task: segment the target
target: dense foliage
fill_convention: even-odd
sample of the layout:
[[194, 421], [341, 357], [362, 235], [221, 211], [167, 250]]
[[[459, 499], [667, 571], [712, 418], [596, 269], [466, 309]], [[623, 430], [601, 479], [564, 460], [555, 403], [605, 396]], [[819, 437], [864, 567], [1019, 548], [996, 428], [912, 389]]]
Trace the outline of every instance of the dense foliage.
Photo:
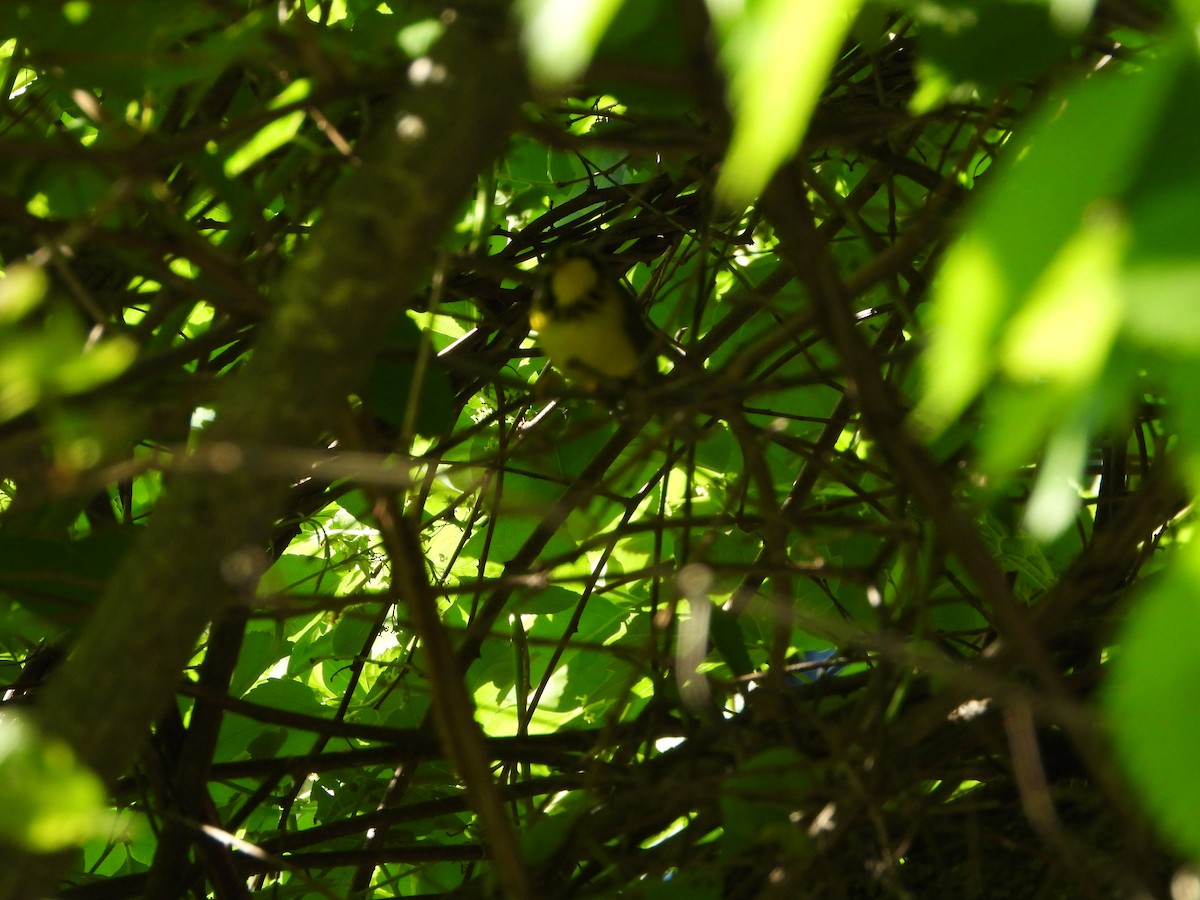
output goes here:
[[[1155, 897], [1197, 885], [1187, 861], [1200, 855], [1198, 554], [1186, 512], [1200, 481], [1200, 245], [1200, 80], [1194, 4], [1025, 2], [581, 2], [481, 0], [453, 8], [416, 0], [58, 0], [0, 5], [0, 265], [0, 806], [0, 897], [933, 897]], [[624, 280], [665, 342], [661, 383], [587, 387], [547, 368], [525, 317], [541, 261], [573, 246], [595, 251]]]

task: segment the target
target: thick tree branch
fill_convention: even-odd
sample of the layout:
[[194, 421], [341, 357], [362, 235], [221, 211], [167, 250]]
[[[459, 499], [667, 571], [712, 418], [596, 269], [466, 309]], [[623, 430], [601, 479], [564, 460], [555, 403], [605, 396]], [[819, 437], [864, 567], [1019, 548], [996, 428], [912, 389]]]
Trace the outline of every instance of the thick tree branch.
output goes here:
[[[391, 121], [381, 121], [362, 153], [362, 164], [344, 182], [278, 291], [278, 307], [252, 360], [230, 383], [204, 445], [205, 458], [224, 460], [219, 471], [175, 480], [146, 533], [113, 578], [71, 658], [49, 683], [36, 714], [41, 724], [70, 743], [110, 784], [132, 764], [154, 719], [166, 705], [203, 629], [222, 609], [252, 588], [287, 490], [285, 476], [269, 481], [240, 467], [243, 448], [312, 445], [349, 393], [359, 387], [402, 298], [412, 291], [431, 261], [431, 243], [449, 227], [474, 179], [503, 147], [526, 89], [511, 36], [480, 28], [480, 20], [460, 13], [429, 59], [413, 65]], [[17, 851], [0, 852], [0, 899], [52, 895], [59, 861], [33, 862]], [[495, 24], [507, 22], [506, 4], [491, 4]]]

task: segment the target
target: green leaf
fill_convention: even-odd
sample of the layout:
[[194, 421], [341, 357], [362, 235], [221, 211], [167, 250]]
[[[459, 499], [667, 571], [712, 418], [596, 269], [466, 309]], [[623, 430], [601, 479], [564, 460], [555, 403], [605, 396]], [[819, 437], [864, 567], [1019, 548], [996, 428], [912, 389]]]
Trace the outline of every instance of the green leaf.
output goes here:
[[714, 606], [711, 612], [710, 635], [714, 645], [721, 657], [736, 675], [746, 675], [755, 669], [747, 649], [746, 638], [740, 627], [740, 617]]
[[1141, 598], [1117, 640], [1119, 651], [1103, 702], [1119, 755], [1144, 804], [1169, 838], [1186, 856], [1200, 856], [1200, 772], [1196, 765], [1196, 748], [1200, 746], [1200, 718], [1195, 713], [1196, 687], [1200, 682], [1200, 657], [1195, 650], [1200, 644], [1200, 547], [1192, 543], [1173, 568]]
[[531, 614], [542, 616], [551, 615], [568, 609], [572, 609], [578, 604], [580, 597], [578, 591], [572, 591], [556, 585], [550, 585], [534, 593], [521, 596], [509, 606], [514, 613], [526, 615]]
[[[1160, 350], [1189, 351], [1189, 335], [1200, 334], [1200, 311], [1194, 299], [1200, 280], [1194, 245], [1178, 225], [1200, 210], [1200, 180], [1187, 175], [1164, 181], [1163, 171], [1184, 171], [1200, 148], [1200, 128], [1195, 123], [1200, 72], [1192, 52], [1173, 43], [1134, 74], [1098, 75], [1071, 88], [1057, 105], [1043, 113], [1024, 146], [1008, 150], [1016, 162], [995, 173], [995, 181], [960, 243], [949, 253], [934, 291], [930, 345], [924, 359], [923, 395], [915, 417], [937, 431], [945, 428], [987, 388], [980, 467], [1000, 483], [1044, 447], [1046, 453], [1025, 513], [1025, 527], [1042, 540], [1051, 540], [1071, 524], [1080, 506], [1081, 480], [1093, 436], [1127, 417], [1135, 374], [1144, 361], [1132, 362], [1122, 336]], [[1146, 371], [1172, 389], [1190, 394], [1191, 381], [1172, 378], [1163, 358], [1145, 364]], [[1114, 111], [1123, 121], [1119, 131], [1109, 127]], [[1098, 142], [1106, 146], [1104, 155], [1093, 152]]]
[[256, 687], [244, 697], [247, 701], [284, 710], [320, 717], [323, 708], [316, 698], [312, 689], [292, 679], [271, 678]]
[[326, 559], [294, 553], [285, 553], [277, 559], [259, 581], [258, 591], [261, 596], [268, 596], [273, 593], [288, 593], [319, 592], [322, 587], [322, 576], [330, 571], [330, 563]]
[[44, 733], [20, 713], [9, 709], [0, 718], [0, 806], [5, 812], [0, 818], [0, 837], [37, 852], [52, 852], [76, 845], [112, 830], [113, 820], [106, 806], [106, 791], [98, 776], [79, 761], [67, 743]]
[[[948, 256], [935, 287], [930, 348], [925, 357], [923, 395], [916, 417], [937, 429], [944, 428], [987, 388], [980, 468], [1004, 479], [1044, 447], [1045, 456], [1026, 510], [1025, 527], [1045, 541], [1069, 527], [1079, 509], [1082, 475], [1093, 436], [1126, 418], [1137, 377], [1153, 377], [1188, 408], [1195, 373], [1170, 355], [1194, 355], [1200, 332], [1200, 261], [1185, 223], [1200, 215], [1200, 180], [1189, 171], [1200, 146], [1200, 67], [1192, 50], [1169, 44], [1135, 73], [1100, 74], [1072, 88], [1058, 105], [1043, 114], [1023, 148], [1008, 151], [1018, 161], [999, 172], [963, 239]], [[1200, 441], [1187, 412], [1181, 418], [1190, 454]], [[1130, 355], [1131, 344], [1155, 352], [1153, 359]], [[1124, 124], [1115, 132], [1109, 124], [1115, 112]], [[1107, 146], [1105, 155], [1092, 152], [1098, 141]]]
[[1092, 432], [1089, 421], [1075, 414], [1057, 425], [1050, 434], [1046, 451], [1027, 505], [1023, 524], [1032, 535], [1044, 541], [1051, 541], [1071, 525], [1080, 507], [1082, 489], [1078, 482], [1090, 455]]
[[181, 42], [185, 37], [210, 30], [222, 15], [200, 0], [180, 0], [167, 4], [149, 0], [71, 0], [67, 2], [21, 3], [0, 3], [0, 30], [7, 38], [16, 37], [39, 52], [62, 62], [54, 67], [54, 78], [69, 86], [97, 89], [116, 107], [122, 99], [138, 96], [148, 81], [167, 81], [163, 76], [181, 69], [189, 78], [204, 70], [214, 76], [224, 66], [224, 60], [211, 58], [208, 54], [182, 51]]
[[586, 68], [610, 23], [623, 4], [624, 0], [520, 0], [517, 9], [523, 21], [523, 38], [531, 71], [535, 79], [548, 86], [567, 84], [579, 76]]
[[244, 637], [235, 671], [230, 681], [229, 694], [233, 697], [242, 697], [263, 674], [280, 660], [286, 658], [292, 649], [292, 643], [284, 640], [277, 634], [254, 630], [248, 630]]
[[529, 864], [536, 864], [541, 861], [552, 857], [555, 852], [570, 836], [575, 825], [590, 809], [591, 803], [578, 794], [570, 794], [555, 803], [548, 813], [538, 817], [532, 826], [523, 829], [521, 838], [524, 857]]
[[41, 303], [48, 287], [48, 280], [43, 269], [38, 267], [24, 264], [16, 264], [8, 267], [0, 280], [0, 327], [19, 320]]
[[[436, 366], [423, 367], [419, 393], [413, 394], [413, 384], [417, 369], [415, 364], [423, 340], [420, 328], [408, 316], [400, 315], [392, 326], [387, 347], [370, 369], [365, 390], [365, 397], [373, 413], [399, 432], [411, 425], [419, 435], [434, 435], [444, 433], [453, 423], [453, 390], [446, 370]], [[410, 405], [417, 403], [416, 414], [410, 418]]]
[[90, 611], [104, 585], [132, 543], [137, 530], [124, 529], [105, 529], [75, 541], [28, 536], [18, 533], [0, 532], [0, 586], [34, 614], [53, 620], [78, 619]]
[[1007, 326], [999, 350], [998, 360], [1001, 370], [1017, 381], [1055, 381], [1087, 386], [1104, 368], [1121, 316], [1118, 276], [1124, 240], [1124, 229], [1117, 210], [1099, 204], [1088, 210], [1078, 230], [1068, 239], [1034, 285]]
[[[1176, 66], [1163, 62], [1134, 75], [1100, 76], [1073, 86], [1060, 103], [1040, 114], [1024, 147], [1007, 151], [1016, 162], [997, 172], [961, 239], [948, 254], [934, 288], [930, 343], [924, 361], [924, 386], [918, 417], [939, 431], [961, 413], [998, 369], [1009, 365], [1018, 378], [1037, 378], [1049, 371], [1084, 380], [1104, 362], [1104, 350], [1114, 328], [1114, 272], [1119, 268], [1123, 234], [1120, 212], [1105, 204], [1132, 184], [1163, 107]], [[1053, 345], [1058, 339], [1070, 350], [1063, 363], [1055, 363]], [[1101, 295], [1094, 315], [1088, 307], [1088, 291], [1098, 287]], [[1087, 345], [1083, 332], [1100, 340], [1100, 351]], [[1111, 128], [1113, 114], [1121, 116], [1122, 129]]]
[[728, 857], [734, 857], [764, 844], [781, 844], [799, 848], [807, 841], [803, 829], [792, 817], [805, 803], [807, 792], [812, 782], [813, 763], [791, 747], [775, 747], [743, 761], [721, 786], [720, 806], [725, 835], [721, 852]]
[[1035, 79], [1053, 65], [1066, 59], [1069, 46], [1068, 36], [1052, 18], [1050, 4], [984, 1], [954, 6], [931, 4], [917, 11], [917, 16], [924, 19], [927, 27], [922, 30], [922, 60], [954, 81], [976, 83], [993, 89]]
[[1122, 284], [1125, 300], [1123, 323], [1133, 338], [1152, 350], [1196, 354], [1200, 341], [1200, 258], [1192, 229], [1185, 224], [1200, 218], [1200, 177], [1193, 163], [1200, 151], [1200, 63], [1190, 57], [1177, 74], [1163, 115], [1148, 146], [1146, 160], [1131, 191], [1127, 216], [1131, 239]]
[[758, 0], [736, 15], [727, 11], [729, 5], [710, 0], [709, 8], [718, 26], [721, 60], [729, 79], [729, 94], [735, 122], [731, 143], [718, 183], [717, 192], [730, 207], [745, 204], [760, 193], [777, 170], [799, 146], [830, 69], [861, 4], [861, 0], [822, 0], [816, 3], [793, 0]]
[[17, 416], [48, 399], [82, 392], [110, 380], [126, 369], [136, 356], [137, 346], [127, 338], [117, 337], [90, 342], [82, 330], [80, 323], [66, 308], [53, 308], [37, 323], [20, 322], [11, 327], [0, 326], [0, 420]]
[[[242, 173], [271, 153], [290, 143], [296, 136], [307, 114], [302, 110], [297, 110], [272, 120], [254, 134], [252, 138], [235, 151], [226, 159], [224, 167], [226, 175], [232, 178]], [[268, 104], [268, 109], [276, 109], [297, 103], [307, 97], [311, 91], [311, 82], [306, 79], [298, 79], [289, 85]]]

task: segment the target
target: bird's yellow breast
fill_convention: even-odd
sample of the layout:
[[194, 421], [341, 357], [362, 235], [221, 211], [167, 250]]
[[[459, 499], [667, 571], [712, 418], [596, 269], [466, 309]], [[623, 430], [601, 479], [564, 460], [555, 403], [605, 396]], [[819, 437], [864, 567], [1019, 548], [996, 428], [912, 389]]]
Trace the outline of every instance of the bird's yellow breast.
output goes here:
[[606, 297], [583, 315], [557, 315], [545, 310], [535, 310], [530, 317], [531, 325], [537, 336], [539, 345], [554, 366], [574, 379], [593, 382], [600, 378], [623, 379], [635, 377], [642, 363], [641, 354], [632, 342], [619, 298]]
[[539, 345], [554, 367], [574, 381], [592, 385], [602, 381], [640, 380], [652, 364], [651, 340], [632, 296], [592, 256], [566, 256], [548, 263], [545, 277], [535, 294], [529, 317]]

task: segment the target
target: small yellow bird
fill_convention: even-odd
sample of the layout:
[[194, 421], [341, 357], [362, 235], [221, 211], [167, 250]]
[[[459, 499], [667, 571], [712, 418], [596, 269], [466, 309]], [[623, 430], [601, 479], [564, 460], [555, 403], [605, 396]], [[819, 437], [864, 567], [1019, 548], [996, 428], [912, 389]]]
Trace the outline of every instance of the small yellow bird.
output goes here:
[[658, 378], [656, 342], [645, 322], [635, 299], [622, 282], [593, 254], [584, 250], [574, 249], [542, 265], [546, 272], [535, 292], [529, 318], [539, 345], [554, 367], [575, 382], [589, 386], [610, 382], [650, 383]]

